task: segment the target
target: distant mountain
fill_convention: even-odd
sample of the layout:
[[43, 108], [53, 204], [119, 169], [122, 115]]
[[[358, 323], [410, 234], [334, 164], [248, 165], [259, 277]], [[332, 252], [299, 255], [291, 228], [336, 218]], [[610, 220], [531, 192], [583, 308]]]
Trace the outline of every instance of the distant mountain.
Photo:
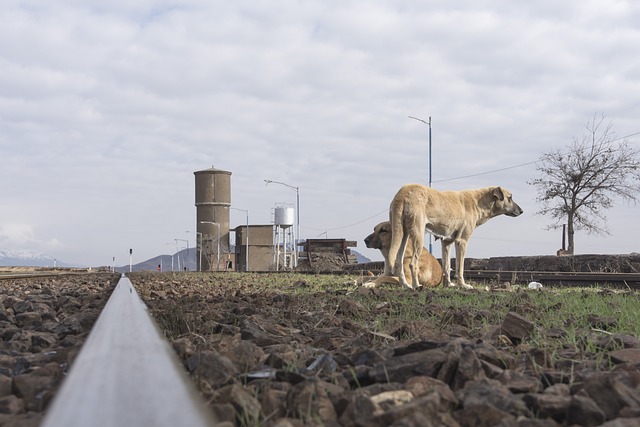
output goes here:
[[357, 263], [367, 263], [372, 262], [369, 258], [365, 256], [354, 250], [351, 250], [351, 253], [355, 255], [356, 255]]
[[[184, 249], [173, 255], [160, 255], [155, 257], [132, 265], [131, 267], [131, 271], [157, 271], [160, 269], [163, 271], [184, 271], [185, 269], [188, 271], [196, 271], [197, 267], [196, 260], [197, 248], [190, 248], [188, 249]], [[130, 265], [127, 265], [114, 268], [116, 271], [122, 273], [130, 272]]]
[[[172, 255], [162, 255], [131, 265], [131, 271], [158, 271], [160, 265], [162, 271], [178, 271], [182, 270], [197, 271], [197, 265], [196, 261], [197, 251], [196, 247], [195, 248], [184, 249], [176, 254]], [[372, 261], [356, 251], [351, 250], [352, 254], [356, 255], [358, 263], [365, 263]], [[126, 265], [114, 268], [117, 272], [124, 273], [129, 272], [130, 266]], [[231, 251], [235, 250], [232, 246]]]
[[48, 267], [54, 267], [54, 263], [56, 267], [73, 267], [73, 265], [68, 264], [49, 256], [29, 251], [16, 251], [0, 250], [0, 266], [13, 266]]

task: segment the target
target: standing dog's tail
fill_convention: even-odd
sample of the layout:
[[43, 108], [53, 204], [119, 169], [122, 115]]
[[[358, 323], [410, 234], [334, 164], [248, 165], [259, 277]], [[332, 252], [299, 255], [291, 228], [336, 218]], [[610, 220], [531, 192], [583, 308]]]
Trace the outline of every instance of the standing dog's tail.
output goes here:
[[391, 233], [392, 233], [388, 256], [388, 261], [390, 265], [391, 274], [398, 277], [403, 267], [403, 259], [404, 253], [399, 254], [402, 245], [402, 252], [404, 252], [404, 245], [401, 244], [404, 239], [403, 218], [404, 200], [396, 195], [390, 204], [389, 217], [391, 224]]

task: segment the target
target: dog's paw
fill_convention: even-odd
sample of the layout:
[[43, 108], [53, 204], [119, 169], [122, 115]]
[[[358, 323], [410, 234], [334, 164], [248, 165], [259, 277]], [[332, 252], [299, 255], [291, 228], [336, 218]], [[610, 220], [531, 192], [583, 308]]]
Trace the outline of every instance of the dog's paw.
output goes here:
[[373, 281], [369, 281], [369, 282], [364, 283], [363, 282], [362, 287], [369, 288], [374, 288], [376, 286], [374, 282]]
[[473, 289], [473, 286], [469, 285], [465, 283], [462, 283], [461, 286], [465, 289]]

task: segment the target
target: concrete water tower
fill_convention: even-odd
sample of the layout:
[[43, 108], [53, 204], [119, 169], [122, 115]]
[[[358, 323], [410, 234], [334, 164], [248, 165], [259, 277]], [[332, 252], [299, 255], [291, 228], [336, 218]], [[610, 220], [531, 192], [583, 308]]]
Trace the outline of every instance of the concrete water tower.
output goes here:
[[293, 207], [280, 206], [276, 206], [274, 213], [274, 231], [275, 235], [274, 240], [275, 244], [274, 261], [277, 270], [284, 268], [293, 268], [296, 264], [297, 253], [292, 228], [294, 224], [294, 211]]
[[231, 189], [231, 172], [218, 169], [212, 168], [194, 172], [195, 178], [195, 193], [197, 244], [196, 262], [198, 266], [198, 271], [212, 271], [225, 270], [230, 253], [229, 225], [230, 221]]

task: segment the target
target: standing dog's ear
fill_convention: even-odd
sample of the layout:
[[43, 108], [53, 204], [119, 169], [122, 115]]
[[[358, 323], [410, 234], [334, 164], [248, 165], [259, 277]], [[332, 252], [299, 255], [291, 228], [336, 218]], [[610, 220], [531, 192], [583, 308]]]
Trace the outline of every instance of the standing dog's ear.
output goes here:
[[501, 188], [502, 187], [494, 187], [492, 191], [493, 196], [499, 200], [502, 201], [504, 200], [504, 194]]

